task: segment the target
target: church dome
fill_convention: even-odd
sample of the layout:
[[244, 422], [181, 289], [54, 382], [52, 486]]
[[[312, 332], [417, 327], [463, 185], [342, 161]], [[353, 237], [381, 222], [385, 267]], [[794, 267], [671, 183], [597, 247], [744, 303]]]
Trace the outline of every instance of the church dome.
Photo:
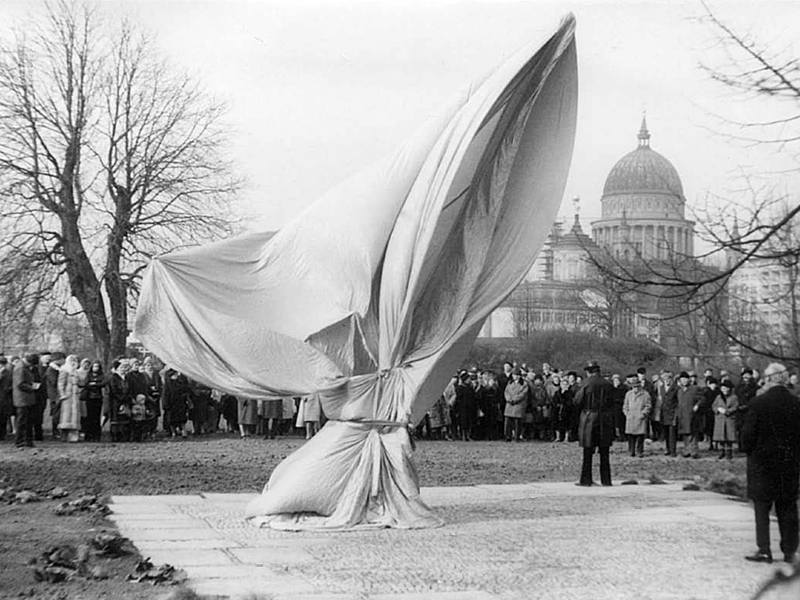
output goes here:
[[626, 194], [666, 194], [683, 198], [683, 190], [681, 181], [677, 171], [670, 161], [660, 154], [652, 150], [649, 144], [650, 136], [643, 118], [641, 129], [638, 135], [639, 143], [637, 148], [620, 159], [609, 173], [604, 185], [603, 196]]

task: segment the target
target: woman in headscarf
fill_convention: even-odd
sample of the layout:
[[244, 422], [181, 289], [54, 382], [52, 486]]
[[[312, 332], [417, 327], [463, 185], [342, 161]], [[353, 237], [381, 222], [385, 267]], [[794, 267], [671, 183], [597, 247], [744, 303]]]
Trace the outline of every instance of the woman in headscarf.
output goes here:
[[72, 442], [78, 442], [80, 438], [80, 394], [78, 361], [76, 355], [68, 355], [59, 372], [58, 381], [58, 387], [60, 402], [60, 418], [58, 426], [63, 441]]

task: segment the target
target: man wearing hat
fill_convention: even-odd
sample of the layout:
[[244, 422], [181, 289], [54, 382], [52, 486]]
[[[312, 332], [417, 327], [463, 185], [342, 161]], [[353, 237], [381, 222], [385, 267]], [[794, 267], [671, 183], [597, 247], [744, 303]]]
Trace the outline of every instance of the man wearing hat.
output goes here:
[[585, 368], [587, 378], [576, 394], [574, 402], [580, 411], [578, 430], [578, 440], [583, 450], [583, 461], [580, 480], [576, 485], [588, 487], [592, 485], [592, 458], [596, 449], [600, 455], [600, 474], [602, 486], [612, 486], [610, 466], [609, 451], [614, 439], [614, 399], [615, 391], [613, 385], [600, 375], [600, 365], [595, 361], [591, 361]]
[[786, 367], [779, 363], [772, 363], [764, 371], [764, 384], [759, 393], [751, 402], [745, 418], [741, 438], [743, 450], [747, 453], [747, 495], [753, 502], [755, 512], [757, 552], [745, 558], [750, 561], [772, 563], [770, 541], [770, 512], [774, 504], [780, 533], [780, 546], [786, 562], [794, 562], [798, 547], [798, 497], [800, 477], [800, 404], [786, 387], [787, 373]]

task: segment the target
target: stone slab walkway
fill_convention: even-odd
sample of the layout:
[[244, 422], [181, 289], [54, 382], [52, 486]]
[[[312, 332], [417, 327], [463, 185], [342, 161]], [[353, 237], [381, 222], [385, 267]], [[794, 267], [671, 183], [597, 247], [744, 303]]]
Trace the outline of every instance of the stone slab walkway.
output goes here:
[[[412, 531], [382, 530], [332, 533], [284, 532], [256, 528], [242, 519], [243, 509], [254, 494], [207, 494], [113, 497], [111, 519], [155, 565], [167, 563], [187, 571], [190, 584], [198, 593], [236, 598], [254, 594], [277, 600], [492, 600], [518, 598], [618, 600], [748, 599], [777, 566], [746, 563], [742, 557], [754, 549], [753, 516], [749, 505], [712, 493], [683, 491], [683, 482], [653, 486], [641, 481], [640, 485], [582, 488], [566, 483], [423, 488], [422, 497], [447, 521], [440, 529]], [[773, 546], [777, 553], [778, 527], [773, 523]]]

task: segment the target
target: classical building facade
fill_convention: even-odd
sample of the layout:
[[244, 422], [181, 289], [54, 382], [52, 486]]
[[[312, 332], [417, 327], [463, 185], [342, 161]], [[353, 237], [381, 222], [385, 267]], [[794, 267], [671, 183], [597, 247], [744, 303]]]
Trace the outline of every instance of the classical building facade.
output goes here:
[[668, 346], [680, 345], [678, 333], [663, 318], [676, 312], [675, 302], [659, 298], [658, 294], [635, 293], [625, 289], [595, 267], [595, 262], [606, 259], [622, 265], [638, 265], [647, 264], [649, 268], [691, 262], [694, 254], [694, 222], [686, 218], [683, 186], [677, 171], [670, 161], [650, 147], [651, 137], [644, 118], [639, 131], [637, 147], [617, 161], [607, 176], [601, 199], [601, 218], [591, 223], [591, 235], [584, 232], [579, 218], [577, 198], [573, 224], [566, 230], [563, 223], [556, 223], [526, 280], [486, 322], [482, 335], [490, 337], [523, 337], [535, 331], [558, 329], [577, 331], [593, 331], [604, 335], [646, 337]]

